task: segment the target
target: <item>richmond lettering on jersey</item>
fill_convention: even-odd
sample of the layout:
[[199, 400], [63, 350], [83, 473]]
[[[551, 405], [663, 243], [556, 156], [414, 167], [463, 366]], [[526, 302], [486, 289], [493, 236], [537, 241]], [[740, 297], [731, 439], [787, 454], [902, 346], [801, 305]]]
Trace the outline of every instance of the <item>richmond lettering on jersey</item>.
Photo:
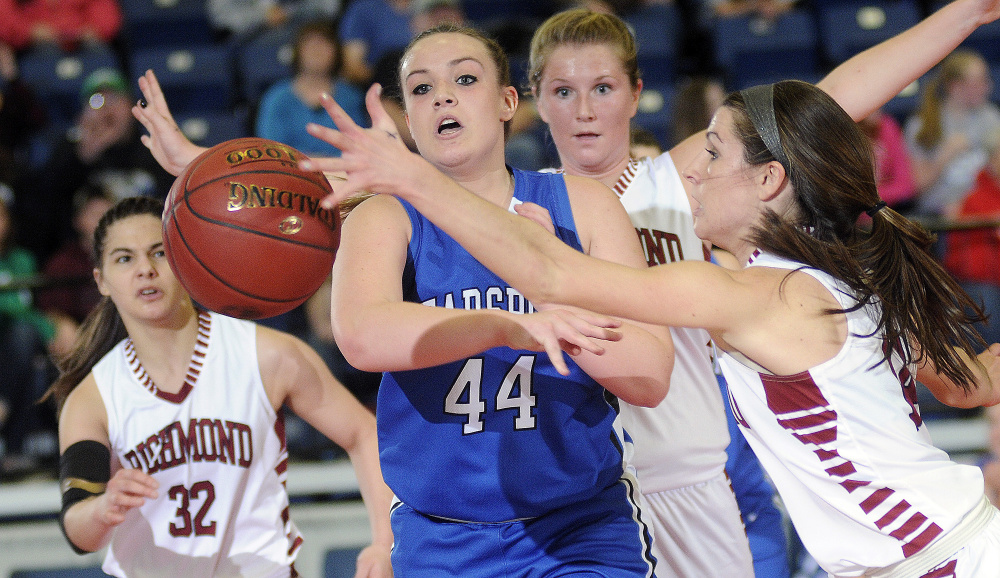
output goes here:
[[194, 419], [190, 420], [186, 432], [181, 421], [171, 423], [124, 455], [132, 468], [141, 469], [150, 474], [184, 464], [190, 460], [196, 462], [215, 462], [234, 465], [246, 468], [250, 466], [253, 456], [252, 429], [246, 424], [218, 419]]
[[646, 256], [648, 265], [652, 266], [665, 264], [685, 260], [680, 239], [676, 234], [658, 230], [645, 228], [637, 228], [636, 230]]
[[465, 289], [460, 292], [451, 292], [421, 301], [424, 305], [448, 308], [456, 308], [456, 302], [459, 307], [467, 310], [478, 309], [493, 309], [525, 314], [535, 312], [534, 307], [525, 299], [521, 293], [510, 287], [491, 286], [484, 291], [479, 288], [471, 288]]

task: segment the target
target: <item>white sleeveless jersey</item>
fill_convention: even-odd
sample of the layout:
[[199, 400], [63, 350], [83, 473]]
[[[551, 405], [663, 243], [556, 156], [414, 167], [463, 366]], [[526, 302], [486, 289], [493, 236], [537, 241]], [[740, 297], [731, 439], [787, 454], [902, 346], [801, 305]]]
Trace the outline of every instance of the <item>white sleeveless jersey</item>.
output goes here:
[[115, 576], [215, 576], [288, 576], [302, 538], [288, 516], [288, 499], [285, 487], [287, 453], [284, 441], [284, 423], [272, 408], [261, 380], [256, 351], [256, 326], [252, 323], [202, 311], [199, 318], [199, 337], [183, 388], [176, 395], [159, 391], [141, 365], [129, 339], [120, 342], [92, 370], [107, 411], [111, 451], [123, 467], [141, 469], [159, 481], [158, 497], [131, 511], [114, 534], [102, 569]]
[[[873, 333], [876, 326], [867, 309], [847, 313], [848, 337], [837, 356], [804, 372], [787, 377], [760, 373], [723, 352], [719, 359], [729, 385], [731, 406], [746, 438], [779, 491], [804, 546], [826, 572], [839, 576], [862, 576], [867, 569], [885, 567], [908, 558], [947, 533], [981, 502], [985, 485], [979, 468], [953, 463], [945, 452], [933, 446], [917, 409], [913, 367], [904, 367], [897, 352], [885, 364], [880, 336], [864, 337]], [[819, 270], [805, 269], [834, 295], [845, 309], [856, 303], [843, 284]], [[797, 270], [800, 264], [759, 252], [748, 265]]]
[[[723, 474], [727, 458], [726, 449], [730, 441], [722, 398], [712, 365], [709, 334], [703, 329], [671, 328], [675, 351], [675, 362], [671, 377], [670, 391], [664, 401], [654, 408], [638, 407], [621, 402], [622, 424], [634, 442], [633, 462], [645, 493], [649, 494], [686, 487], [705, 482]], [[708, 260], [703, 241], [695, 234], [690, 203], [669, 152], [657, 158], [631, 162], [614, 188], [635, 226], [650, 266], [685, 260]]]

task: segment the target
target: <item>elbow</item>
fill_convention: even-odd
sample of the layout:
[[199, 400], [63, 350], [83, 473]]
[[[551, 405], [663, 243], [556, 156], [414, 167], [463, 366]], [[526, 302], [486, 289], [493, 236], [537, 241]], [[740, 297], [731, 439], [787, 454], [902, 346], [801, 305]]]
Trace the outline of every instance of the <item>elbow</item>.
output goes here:
[[380, 372], [384, 370], [380, 366], [373, 348], [369, 346], [367, 338], [368, 330], [355, 324], [339, 321], [334, 315], [332, 326], [335, 344], [349, 365], [358, 370], [370, 372]]
[[606, 388], [616, 392], [617, 397], [628, 404], [639, 407], [657, 407], [665, 398], [669, 389], [669, 380], [642, 377], [629, 379], [628, 382], [617, 387], [612, 384], [605, 384]]

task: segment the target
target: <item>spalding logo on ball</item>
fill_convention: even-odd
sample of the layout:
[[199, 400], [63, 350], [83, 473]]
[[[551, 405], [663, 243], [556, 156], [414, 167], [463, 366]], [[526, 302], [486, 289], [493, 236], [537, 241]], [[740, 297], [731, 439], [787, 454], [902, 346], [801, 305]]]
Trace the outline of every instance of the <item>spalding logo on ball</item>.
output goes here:
[[163, 223], [165, 252], [173, 271], [193, 299], [210, 310], [242, 319], [261, 319], [287, 312], [305, 301], [320, 287], [330, 272], [340, 240], [339, 210], [322, 208], [320, 201], [332, 191], [323, 173], [299, 170], [298, 162], [307, 157], [293, 148], [269, 139], [250, 137], [230, 140], [210, 148], [195, 159], [175, 181], [168, 196]]

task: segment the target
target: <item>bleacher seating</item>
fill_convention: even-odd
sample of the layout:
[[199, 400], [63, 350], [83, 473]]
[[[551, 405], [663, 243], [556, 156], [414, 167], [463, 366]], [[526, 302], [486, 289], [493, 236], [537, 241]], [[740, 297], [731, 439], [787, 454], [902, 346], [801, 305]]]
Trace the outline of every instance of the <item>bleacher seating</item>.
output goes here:
[[93, 45], [71, 53], [42, 49], [29, 52], [23, 55], [19, 61], [21, 76], [33, 89], [39, 99], [47, 104], [51, 123], [57, 126], [68, 126], [75, 119], [81, 108], [80, 91], [87, 76], [96, 69], [107, 67], [119, 68], [118, 59], [111, 49], [103, 45]]
[[735, 90], [762, 83], [786, 78], [813, 79], [819, 74], [819, 37], [814, 14], [804, 9], [792, 9], [773, 21], [766, 21], [754, 16], [737, 16], [716, 19], [712, 32], [716, 53], [716, 61], [725, 75], [727, 86]]
[[679, 38], [683, 26], [678, 7], [673, 3], [668, 4], [648, 4], [622, 15], [622, 18], [633, 32], [637, 45], [637, 50], [640, 56], [649, 55], [671, 56], [676, 57], [679, 47]]
[[883, 111], [893, 116], [902, 124], [911, 114], [915, 112], [919, 105], [923, 88], [927, 80], [928, 76], [926, 75], [904, 88], [901, 92], [882, 107]]
[[970, 48], [977, 51], [990, 63], [1000, 63], [1000, 20], [980, 27], [976, 30], [963, 42], [961, 46], [966, 48]]
[[155, 47], [188, 47], [194, 45], [211, 43], [213, 39], [213, 32], [207, 18], [204, 0], [120, 0], [124, 19], [123, 32], [124, 38], [131, 50]]
[[237, 109], [233, 111], [209, 111], [187, 115], [179, 116], [175, 119], [182, 132], [193, 142], [201, 146], [209, 147], [231, 139], [242, 137], [251, 136], [251, 130], [246, 109]]
[[220, 45], [197, 45], [184, 48], [168, 47], [148, 48], [132, 51], [132, 76], [137, 77], [149, 68], [155, 72], [172, 111], [176, 114], [195, 113], [230, 110], [234, 103], [234, 77], [228, 47]]
[[855, 0], [851, 2], [840, 2], [832, 4], [821, 3], [816, 6], [822, 50], [830, 65], [836, 65], [856, 54], [913, 26], [921, 19], [920, 9], [914, 0]]
[[263, 34], [249, 41], [238, 51], [237, 66], [242, 97], [246, 102], [255, 104], [266, 89], [277, 80], [292, 76], [293, 32], [289, 31]]
[[636, 125], [651, 132], [664, 147], [669, 147], [673, 144], [672, 127], [671, 122], [675, 92], [675, 85], [671, 82], [661, 84], [651, 83], [645, 84], [641, 94], [637, 113], [633, 120]]

